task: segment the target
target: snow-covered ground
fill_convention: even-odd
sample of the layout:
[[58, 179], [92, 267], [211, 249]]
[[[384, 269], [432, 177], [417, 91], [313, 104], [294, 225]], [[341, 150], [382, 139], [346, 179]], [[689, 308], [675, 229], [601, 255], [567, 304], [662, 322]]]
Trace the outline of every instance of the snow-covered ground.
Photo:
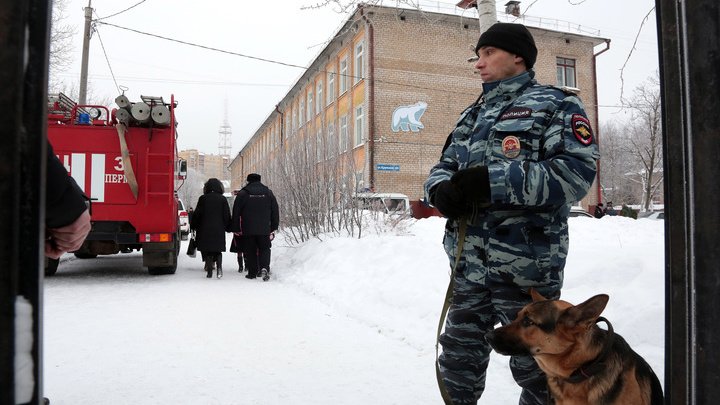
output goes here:
[[[441, 245], [444, 219], [432, 218], [411, 222], [398, 234], [371, 234], [360, 239], [341, 237], [316, 238], [300, 246], [288, 247], [280, 237], [275, 240], [271, 282], [246, 279], [237, 272], [233, 254], [224, 255], [225, 278], [205, 279], [201, 261], [182, 254], [176, 275], [151, 278], [141, 266], [140, 254], [110, 256], [91, 261], [65, 257], [56, 276], [45, 280], [44, 392], [53, 405], [112, 404], [348, 404], [441, 404], [434, 373], [436, 325], [449, 278], [449, 266]], [[600, 292], [611, 295], [605, 315], [638, 353], [644, 356], [662, 380], [664, 361], [664, 258], [662, 221], [608, 217], [601, 219], [570, 218], [571, 243], [562, 298], [576, 304]], [[507, 366], [507, 357], [492, 354], [486, 391], [479, 404], [516, 404], [519, 391]]]

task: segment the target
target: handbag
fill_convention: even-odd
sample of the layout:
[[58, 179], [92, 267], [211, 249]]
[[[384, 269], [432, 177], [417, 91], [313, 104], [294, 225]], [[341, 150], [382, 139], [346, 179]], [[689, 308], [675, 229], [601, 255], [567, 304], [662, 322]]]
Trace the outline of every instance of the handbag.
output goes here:
[[190, 257], [194, 257], [196, 256], [197, 246], [195, 238], [195, 233], [193, 232], [190, 239], [189, 240], [188, 246], [186, 254]]

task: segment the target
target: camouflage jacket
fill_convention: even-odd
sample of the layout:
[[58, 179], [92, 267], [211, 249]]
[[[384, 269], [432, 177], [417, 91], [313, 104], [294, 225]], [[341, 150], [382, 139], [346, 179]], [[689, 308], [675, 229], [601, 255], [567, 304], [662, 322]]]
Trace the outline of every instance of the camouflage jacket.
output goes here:
[[[535, 285], [561, 283], [568, 243], [567, 221], [570, 205], [586, 195], [594, 180], [599, 153], [592, 131], [581, 101], [574, 95], [555, 87], [540, 85], [534, 80], [534, 72], [530, 71], [501, 82], [463, 112], [447, 141], [440, 160], [431, 170], [424, 186], [426, 198], [430, 201], [430, 190], [442, 181], [450, 179], [456, 171], [476, 166], [488, 166], [492, 204], [479, 210], [469, 218], [465, 247], [464, 264], [472, 274], [469, 278], [479, 281], [489, 273], [505, 278], [525, 274], [517, 283]], [[456, 242], [457, 221], [449, 221], [445, 239], [445, 248], [452, 261]]]

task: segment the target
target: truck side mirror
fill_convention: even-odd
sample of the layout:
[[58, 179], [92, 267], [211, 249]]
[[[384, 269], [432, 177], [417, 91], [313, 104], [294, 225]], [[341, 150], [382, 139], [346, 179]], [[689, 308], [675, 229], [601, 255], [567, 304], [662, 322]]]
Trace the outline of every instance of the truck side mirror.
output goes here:
[[179, 164], [178, 177], [183, 179], [187, 177], [187, 161], [183, 159], [179, 159]]

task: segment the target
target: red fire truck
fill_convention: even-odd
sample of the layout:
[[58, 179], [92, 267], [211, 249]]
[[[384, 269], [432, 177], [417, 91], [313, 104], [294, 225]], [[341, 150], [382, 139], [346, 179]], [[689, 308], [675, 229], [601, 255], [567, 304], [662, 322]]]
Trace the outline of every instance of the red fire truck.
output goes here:
[[[49, 96], [48, 136], [55, 152], [70, 174], [91, 200], [92, 230], [81, 248], [74, 253], [76, 257], [86, 259], [106, 255], [143, 250], [143, 264], [151, 274], [173, 274], [176, 270], [180, 244], [180, 233], [176, 184], [185, 177], [185, 162], [178, 158], [176, 143], [177, 131], [174, 111], [177, 105], [172, 95], [169, 103], [165, 103], [161, 97], [142, 97], [142, 102], [132, 103], [123, 95], [116, 98], [117, 108], [111, 111], [107, 107], [94, 105], [78, 105], [62, 93]], [[45, 275], [53, 275], [57, 270], [57, 262], [49, 261]]]

